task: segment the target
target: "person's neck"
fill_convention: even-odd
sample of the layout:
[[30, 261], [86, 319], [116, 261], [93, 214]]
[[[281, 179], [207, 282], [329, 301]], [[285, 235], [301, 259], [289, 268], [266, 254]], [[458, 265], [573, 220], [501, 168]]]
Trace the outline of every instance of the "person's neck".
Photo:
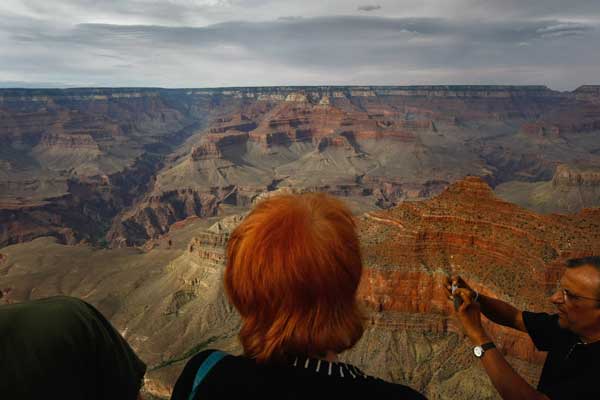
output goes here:
[[327, 351], [327, 353], [323, 356], [313, 355], [309, 355], [310, 358], [316, 359], [320, 359], [326, 361], [332, 362], [336, 362], [338, 361], [336, 352], [331, 351]]
[[584, 334], [580, 335], [579, 336], [582, 341], [586, 344], [590, 344], [592, 343], [599, 342], [600, 340], [600, 331], [596, 331], [592, 332], [585, 332]]
[[580, 338], [584, 343], [585, 344], [591, 344], [596, 342], [600, 342], [600, 336], [598, 335], [590, 337], [584, 336], [580, 336]]

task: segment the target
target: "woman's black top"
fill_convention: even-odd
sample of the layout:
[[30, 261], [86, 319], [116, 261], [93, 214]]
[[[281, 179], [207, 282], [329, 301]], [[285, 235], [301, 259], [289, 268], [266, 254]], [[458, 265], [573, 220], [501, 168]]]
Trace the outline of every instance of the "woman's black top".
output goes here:
[[[352, 399], [413, 399], [424, 400], [424, 396], [404, 385], [390, 383], [364, 374], [360, 369], [348, 364], [309, 358], [297, 358], [288, 365], [259, 365], [252, 359], [241, 356], [227, 355], [213, 367], [199, 386], [196, 399], [250, 398], [263, 399], [329, 399], [337, 398]], [[196, 373], [201, 364], [214, 350], [205, 350], [189, 360], [175, 385], [171, 400], [188, 400]]]

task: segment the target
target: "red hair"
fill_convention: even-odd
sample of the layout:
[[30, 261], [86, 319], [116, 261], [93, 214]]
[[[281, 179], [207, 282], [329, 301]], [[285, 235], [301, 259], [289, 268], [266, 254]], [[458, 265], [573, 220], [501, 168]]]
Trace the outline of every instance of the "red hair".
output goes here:
[[323, 193], [309, 193], [300, 195], [279, 195], [260, 202], [232, 233], [227, 246], [227, 263], [224, 282], [227, 295], [242, 317], [242, 326], [239, 337], [246, 356], [254, 358], [259, 362], [280, 361], [299, 355], [321, 357], [329, 351], [339, 353], [353, 346], [363, 334], [363, 317], [357, 305], [356, 294], [362, 272], [362, 261], [355, 223], [349, 210], [341, 201]]

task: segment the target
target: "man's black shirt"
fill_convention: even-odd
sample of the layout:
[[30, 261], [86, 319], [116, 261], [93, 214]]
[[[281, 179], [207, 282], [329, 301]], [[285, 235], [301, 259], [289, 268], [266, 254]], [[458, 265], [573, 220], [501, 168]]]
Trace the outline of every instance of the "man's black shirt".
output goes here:
[[[366, 375], [360, 370], [352, 365], [309, 358], [298, 358], [288, 365], [260, 365], [250, 358], [228, 355], [215, 365], [200, 385], [196, 397], [198, 399], [248, 398], [273, 399], [333, 399], [337, 398], [352, 399], [374, 399], [425, 400], [424, 396], [406, 386], [391, 383]], [[188, 400], [196, 373], [202, 363], [214, 350], [205, 350], [189, 360], [175, 385], [171, 400]]]
[[527, 330], [537, 349], [548, 353], [538, 385], [538, 390], [553, 400], [562, 399], [600, 399], [600, 342], [584, 344], [577, 335], [568, 330], [560, 328], [558, 321], [558, 315], [551, 315], [544, 313], [533, 313], [524, 311], [523, 318]]

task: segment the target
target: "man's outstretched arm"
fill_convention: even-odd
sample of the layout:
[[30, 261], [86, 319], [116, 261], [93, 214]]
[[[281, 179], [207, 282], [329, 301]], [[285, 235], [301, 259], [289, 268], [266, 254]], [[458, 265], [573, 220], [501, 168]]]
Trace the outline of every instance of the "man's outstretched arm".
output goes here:
[[[487, 350], [481, 358], [483, 365], [492, 383], [501, 396], [505, 400], [550, 400], [547, 396], [536, 390], [528, 383], [511, 367], [497, 348]], [[464, 301], [456, 312], [456, 314], [466, 334], [474, 345], [478, 346], [492, 341], [485, 331], [481, 324], [480, 316], [481, 312], [480, 305], [472, 301], [472, 292], [466, 289], [458, 289], [455, 293]]]
[[478, 300], [481, 306], [481, 310], [486, 317], [492, 321], [498, 324], [516, 329], [523, 332], [527, 332], [523, 319], [522, 311], [503, 301], [480, 294]]

